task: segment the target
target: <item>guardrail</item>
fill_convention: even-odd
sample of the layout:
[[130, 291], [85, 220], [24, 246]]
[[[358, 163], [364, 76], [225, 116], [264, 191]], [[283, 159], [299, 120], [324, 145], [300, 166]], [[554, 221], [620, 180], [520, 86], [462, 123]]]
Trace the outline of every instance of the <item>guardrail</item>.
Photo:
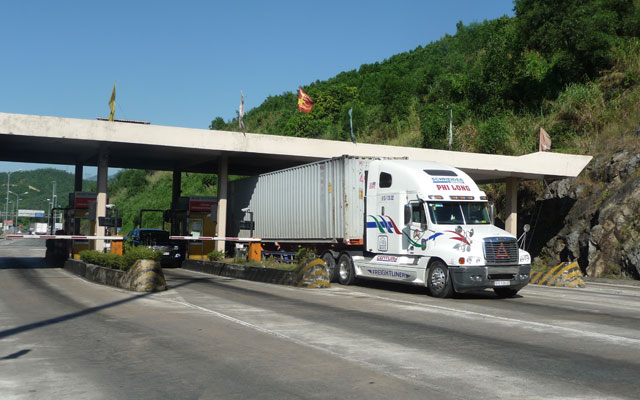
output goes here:
[[67, 240], [71, 239], [78, 240], [107, 240], [122, 241], [124, 237], [118, 236], [98, 236], [76, 235], [7, 235], [7, 239], [62, 239]]
[[169, 238], [173, 240], [185, 240], [196, 241], [200, 240], [205, 241], [226, 241], [247, 242], [259, 242], [263, 239], [259, 238], [249, 238], [227, 237], [221, 237], [199, 236], [170, 236]]
[[[67, 240], [71, 239], [80, 240], [106, 240], [121, 241], [125, 238], [121, 236], [99, 236], [77, 235], [7, 235], [6, 239], [56, 239]], [[262, 238], [249, 238], [227, 237], [194, 236], [170, 236], [169, 239], [174, 240], [205, 241], [224, 241], [247, 242], [260, 242]]]

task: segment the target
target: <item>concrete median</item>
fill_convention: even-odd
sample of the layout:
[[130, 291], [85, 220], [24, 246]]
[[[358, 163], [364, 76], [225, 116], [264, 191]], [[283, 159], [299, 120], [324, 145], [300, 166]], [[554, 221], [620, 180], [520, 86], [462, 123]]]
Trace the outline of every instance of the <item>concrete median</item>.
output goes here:
[[90, 264], [78, 260], [68, 259], [64, 265], [64, 269], [74, 274], [82, 277], [92, 282], [138, 292], [150, 292], [166, 290], [166, 282], [162, 269], [157, 262], [149, 260], [137, 260], [135, 264], [127, 271], [112, 269]]
[[270, 268], [213, 262], [192, 260], [185, 260], [182, 264], [183, 269], [240, 279], [276, 284], [308, 288], [326, 288], [330, 287], [328, 270], [324, 262], [320, 259], [311, 259], [303, 262], [293, 270], [282, 270]]

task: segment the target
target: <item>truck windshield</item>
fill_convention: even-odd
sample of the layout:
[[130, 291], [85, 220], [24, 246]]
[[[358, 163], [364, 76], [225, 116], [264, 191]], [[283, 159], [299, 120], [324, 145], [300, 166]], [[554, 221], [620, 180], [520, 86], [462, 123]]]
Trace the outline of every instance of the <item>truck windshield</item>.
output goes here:
[[453, 224], [458, 225], [462, 224], [477, 225], [490, 223], [485, 202], [428, 202], [427, 206], [430, 217], [433, 223], [438, 224]]

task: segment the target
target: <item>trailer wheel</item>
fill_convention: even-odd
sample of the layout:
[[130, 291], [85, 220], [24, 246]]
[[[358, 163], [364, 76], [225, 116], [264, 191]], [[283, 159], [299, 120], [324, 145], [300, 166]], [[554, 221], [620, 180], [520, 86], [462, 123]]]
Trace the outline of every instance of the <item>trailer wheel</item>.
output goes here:
[[336, 260], [334, 257], [331, 252], [327, 251], [322, 255], [322, 259], [325, 263], [326, 264], [329, 275], [329, 282], [333, 282], [337, 281], [337, 267]]
[[347, 254], [343, 254], [339, 257], [337, 266], [338, 272], [338, 280], [340, 284], [345, 285], [349, 285], [353, 283], [355, 279], [355, 274], [351, 257]]
[[509, 288], [494, 288], [494, 292], [495, 292], [498, 298], [511, 298], [515, 296], [518, 292], [518, 290]]
[[454, 292], [448, 268], [443, 262], [437, 260], [430, 264], [428, 272], [427, 287], [431, 296], [439, 298], [447, 298], [452, 296]]

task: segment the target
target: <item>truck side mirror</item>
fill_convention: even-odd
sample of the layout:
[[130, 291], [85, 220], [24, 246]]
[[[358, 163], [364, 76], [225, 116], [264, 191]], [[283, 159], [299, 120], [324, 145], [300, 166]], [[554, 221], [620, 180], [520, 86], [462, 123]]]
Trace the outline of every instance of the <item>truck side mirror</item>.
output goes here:
[[490, 205], [490, 220], [492, 225], [495, 225], [495, 206], [492, 202]]
[[404, 207], [404, 224], [407, 225], [411, 223], [412, 215], [412, 206], [409, 204], [405, 204]]

